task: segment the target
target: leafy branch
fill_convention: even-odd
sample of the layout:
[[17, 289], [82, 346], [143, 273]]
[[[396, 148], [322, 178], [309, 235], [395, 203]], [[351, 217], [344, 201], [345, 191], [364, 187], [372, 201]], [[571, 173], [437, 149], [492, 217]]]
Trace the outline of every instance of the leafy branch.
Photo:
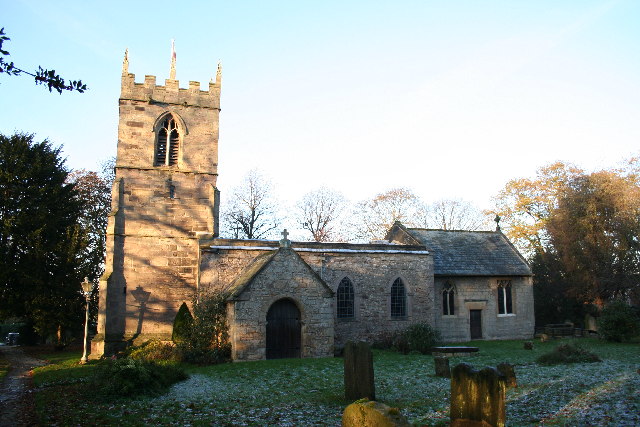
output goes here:
[[0, 28], [0, 59], [0, 73], [5, 73], [8, 75], [18, 75], [25, 74], [34, 77], [35, 81], [37, 85], [46, 85], [51, 93], [54, 88], [60, 95], [63, 91], [76, 91], [82, 93], [87, 89], [86, 84], [83, 84], [81, 80], [77, 80], [67, 82], [53, 70], [43, 69], [40, 65], [35, 73], [29, 72], [16, 67], [14, 63], [6, 61], [4, 57], [11, 54], [2, 48], [4, 42], [11, 39], [5, 35], [4, 28]]

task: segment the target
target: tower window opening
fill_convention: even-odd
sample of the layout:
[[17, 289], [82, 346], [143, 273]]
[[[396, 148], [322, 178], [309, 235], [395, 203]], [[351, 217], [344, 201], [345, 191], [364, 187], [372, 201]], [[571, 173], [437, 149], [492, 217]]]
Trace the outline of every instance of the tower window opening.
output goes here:
[[157, 134], [157, 139], [155, 165], [158, 166], [172, 166], [177, 165], [179, 150], [179, 133], [176, 121], [172, 116], [168, 116], [163, 122], [162, 125]]

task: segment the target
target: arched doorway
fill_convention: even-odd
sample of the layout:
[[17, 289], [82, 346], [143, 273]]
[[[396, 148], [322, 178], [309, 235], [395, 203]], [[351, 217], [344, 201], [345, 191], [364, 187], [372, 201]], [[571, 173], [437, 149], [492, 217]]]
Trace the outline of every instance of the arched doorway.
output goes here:
[[297, 358], [301, 357], [301, 332], [300, 311], [294, 302], [289, 299], [280, 299], [272, 304], [267, 313], [266, 340], [266, 359], [289, 358]]

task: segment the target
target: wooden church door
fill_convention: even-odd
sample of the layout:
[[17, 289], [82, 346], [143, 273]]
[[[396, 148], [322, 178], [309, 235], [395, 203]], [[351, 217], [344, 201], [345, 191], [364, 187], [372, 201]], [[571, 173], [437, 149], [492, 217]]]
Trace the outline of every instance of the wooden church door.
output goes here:
[[297, 358], [301, 357], [301, 332], [300, 311], [294, 302], [288, 299], [281, 299], [272, 304], [267, 313], [266, 338], [266, 359], [289, 358]]
[[482, 310], [470, 310], [470, 337], [473, 341], [473, 339], [482, 339], [482, 318], [481, 316]]

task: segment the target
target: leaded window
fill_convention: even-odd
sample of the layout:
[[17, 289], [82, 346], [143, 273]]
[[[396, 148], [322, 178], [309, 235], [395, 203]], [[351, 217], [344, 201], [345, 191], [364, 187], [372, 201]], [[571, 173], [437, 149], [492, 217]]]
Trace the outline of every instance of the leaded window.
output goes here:
[[397, 278], [394, 282], [391, 288], [391, 317], [401, 318], [406, 317], [407, 313], [407, 303], [406, 292], [404, 284], [400, 278]]
[[157, 133], [157, 137], [155, 163], [156, 166], [172, 166], [177, 165], [178, 160], [180, 136], [176, 121], [173, 116], [169, 115], [163, 122]]
[[341, 319], [355, 318], [354, 303], [354, 289], [351, 281], [346, 277], [341, 280], [341, 281], [338, 287], [336, 295], [337, 301], [337, 317]]
[[513, 314], [512, 303], [512, 288], [510, 280], [498, 280], [498, 314]]
[[453, 285], [448, 281], [443, 288], [442, 297], [443, 311], [443, 315], [455, 315], [455, 310], [454, 302], [455, 296], [454, 289]]

